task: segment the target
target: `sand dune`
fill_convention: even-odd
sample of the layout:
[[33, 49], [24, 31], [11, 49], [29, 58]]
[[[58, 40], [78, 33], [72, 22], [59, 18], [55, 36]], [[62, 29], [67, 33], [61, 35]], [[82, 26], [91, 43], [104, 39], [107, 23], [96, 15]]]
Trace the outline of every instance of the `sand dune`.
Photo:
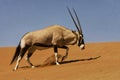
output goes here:
[[[29, 66], [23, 57], [22, 61], [21, 61], [19, 69], [16, 71], [12, 71], [13, 67], [14, 69], [15, 64], [11, 65], [9, 65], [12, 57], [14, 53], [15, 49], [15, 47], [1, 47], [0, 50], [0, 80], [120, 80], [120, 42], [107, 42], [103, 43], [87, 43], [86, 45], [86, 49], [81, 51], [77, 46], [69, 46], [70, 50], [69, 51], [69, 55], [67, 59], [64, 61], [60, 63], [62, 64], [58, 66], [54, 65], [54, 61], [53, 48], [41, 51], [36, 51], [31, 58], [32, 63], [37, 66], [34, 69], [30, 67]], [[61, 49], [59, 49], [59, 56], [60, 60], [61, 58], [65, 53], [65, 50]]]

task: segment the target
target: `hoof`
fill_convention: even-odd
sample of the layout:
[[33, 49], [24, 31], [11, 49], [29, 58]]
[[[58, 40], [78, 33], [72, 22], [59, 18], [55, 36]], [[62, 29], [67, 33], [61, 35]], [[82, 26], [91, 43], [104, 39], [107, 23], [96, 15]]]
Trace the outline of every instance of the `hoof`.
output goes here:
[[57, 61], [56, 64], [56, 65], [60, 65]]
[[32, 66], [32, 68], [35, 68], [35, 66]]
[[11, 71], [16, 71], [18, 69], [14, 69]]

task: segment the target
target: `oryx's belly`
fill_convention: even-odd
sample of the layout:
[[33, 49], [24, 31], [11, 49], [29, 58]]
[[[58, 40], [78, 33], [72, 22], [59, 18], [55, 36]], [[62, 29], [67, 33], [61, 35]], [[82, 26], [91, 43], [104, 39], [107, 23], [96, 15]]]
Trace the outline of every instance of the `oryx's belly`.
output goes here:
[[36, 49], [41, 50], [47, 49], [53, 47], [52, 45], [48, 45], [37, 43], [33, 45], [32, 48]]
[[35, 49], [42, 50], [47, 49], [52, 47], [44, 47], [38, 46], [34, 46]]

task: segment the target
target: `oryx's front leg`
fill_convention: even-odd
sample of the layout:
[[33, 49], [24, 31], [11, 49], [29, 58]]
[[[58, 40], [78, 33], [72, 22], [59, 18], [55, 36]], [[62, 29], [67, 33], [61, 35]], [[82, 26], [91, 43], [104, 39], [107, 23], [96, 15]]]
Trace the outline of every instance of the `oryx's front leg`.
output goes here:
[[58, 58], [58, 51], [57, 46], [53, 46], [54, 50], [55, 57], [56, 63], [56, 65], [59, 65]]
[[68, 50], [70, 49], [66, 46], [62, 46], [64, 47], [59, 47], [65, 49], [66, 49], [66, 53], [62, 58], [61, 62], [65, 59], [66, 59], [68, 55]]

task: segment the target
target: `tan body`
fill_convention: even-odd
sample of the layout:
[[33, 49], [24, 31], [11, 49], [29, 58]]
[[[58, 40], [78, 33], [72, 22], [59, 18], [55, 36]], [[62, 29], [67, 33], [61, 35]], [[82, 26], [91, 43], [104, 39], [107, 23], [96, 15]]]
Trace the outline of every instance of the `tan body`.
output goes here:
[[65, 45], [72, 45], [76, 43], [77, 41], [77, 33], [74, 32], [62, 26], [58, 25], [52, 25], [54, 26], [50, 26], [44, 29], [39, 30], [27, 33], [25, 36], [24, 35], [21, 41], [21, 46], [23, 46], [22, 41], [24, 43], [25, 41], [25, 45], [35, 46], [33, 45], [37, 43], [40, 44], [38, 43], [43, 44], [50, 46], [48, 45], [56, 45], [60, 47], [64, 46]]

